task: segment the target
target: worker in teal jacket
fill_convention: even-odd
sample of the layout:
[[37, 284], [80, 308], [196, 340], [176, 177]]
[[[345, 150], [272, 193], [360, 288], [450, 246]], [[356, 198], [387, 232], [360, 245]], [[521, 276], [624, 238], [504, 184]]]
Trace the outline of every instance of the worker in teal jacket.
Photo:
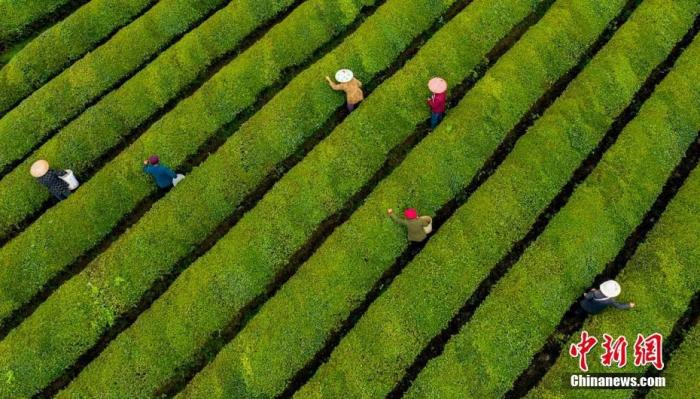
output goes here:
[[151, 155], [147, 160], [144, 160], [144, 164], [143, 171], [153, 177], [157, 186], [162, 189], [171, 187], [173, 184], [173, 180], [177, 177], [176, 173], [166, 166], [159, 163], [159, 157], [155, 155]]

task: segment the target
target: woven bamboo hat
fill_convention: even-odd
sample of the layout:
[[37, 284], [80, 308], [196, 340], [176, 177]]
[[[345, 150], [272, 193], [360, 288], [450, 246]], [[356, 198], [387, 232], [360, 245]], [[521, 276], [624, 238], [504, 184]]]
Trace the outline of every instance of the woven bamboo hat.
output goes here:
[[35, 162], [34, 162], [31, 167], [30, 169], [30, 173], [33, 177], [38, 178], [43, 176], [47, 173], [49, 169], [49, 165], [47, 161], [45, 160], [39, 160]]
[[341, 83], [345, 83], [349, 82], [353, 79], [354, 75], [352, 71], [348, 69], [341, 69], [336, 72], [335, 77], [336, 81], [340, 82]]
[[443, 78], [437, 77], [433, 77], [428, 83], [428, 87], [431, 92], [437, 94], [444, 93], [447, 89], [447, 83]]

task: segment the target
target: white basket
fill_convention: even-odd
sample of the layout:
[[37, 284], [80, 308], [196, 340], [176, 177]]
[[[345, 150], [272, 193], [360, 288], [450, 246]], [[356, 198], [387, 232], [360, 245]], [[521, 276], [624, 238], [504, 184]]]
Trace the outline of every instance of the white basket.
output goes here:
[[174, 187], [186, 177], [182, 174], [177, 174], [177, 176], [176, 177], [172, 179], [172, 183]]
[[432, 218], [428, 216], [423, 216], [422, 219], [426, 219], [429, 220], [429, 224], [427, 226], [423, 227], [424, 231], [426, 234], [430, 234], [432, 231]]
[[68, 184], [68, 186], [69, 190], [73, 191], [78, 188], [79, 184], [80, 184], [77, 179], [72, 170], [65, 170], [66, 174], [59, 177], [64, 181]]

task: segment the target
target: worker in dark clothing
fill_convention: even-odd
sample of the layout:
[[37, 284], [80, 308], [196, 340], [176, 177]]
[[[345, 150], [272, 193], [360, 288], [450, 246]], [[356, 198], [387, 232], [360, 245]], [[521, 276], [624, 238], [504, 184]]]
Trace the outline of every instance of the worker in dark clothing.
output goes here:
[[432, 219], [428, 216], [419, 217], [416, 209], [410, 208], [404, 211], [404, 218], [400, 218], [395, 215], [392, 209], [388, 209], [387, 213], [394, 221], [407, 227], [408, 240], [414, 242], [422, 242], [432, 230]]
[[155, 155], [151, 155], [147, 160], [144, 160], [144, 165], [143, 170], [148, 174], [152, 175], [157, 186], [162, 189], [170, 187], [178, 183], [178, 178], [183, 175], [178, 175], [166, 166], [159, 163], [159, 157]]
[[39, 160], [32, 164], [30, 169], [30, 173], [37, 181], [48, 189], [51, 194], [59, 200], [63, 200], [67, 199], [71, 192], [68, 182], [65, 181], [60, 177], [65, 176], [69, 173], [64, 170], [56, 170], [50, 169], [47, 161], [43, 160]]
[[443, 79], [439, 77], [434, 77], [429, 81], [428, 86], [432, 94], [430, 98], [428, 98], [427, 103], [431, 110], [431, 120], [430, 124], [432, 130], [443, 120], [446, 109], [446, 102], [447, 82]]
[[619, 309], [628, 309], [636, 307], [633, 302], [627, 303], [620, 303], [613, 299], [619, 295], [621, 291], [620, 284], [613, 280], [609, 280], [601, 284], [599, 289], [593, 289], [584, 294], [584, 298], [581, 303], [581, 307], [589, 314], [595, 314], [599, 313], [609, 306], [613, 306]]

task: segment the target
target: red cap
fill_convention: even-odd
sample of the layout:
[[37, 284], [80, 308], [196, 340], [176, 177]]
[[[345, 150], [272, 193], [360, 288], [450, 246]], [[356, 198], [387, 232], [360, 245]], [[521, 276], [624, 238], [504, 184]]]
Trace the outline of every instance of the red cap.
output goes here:
[[153, 165], [157, 165], [159, 162], [159, 157], [156, 155], [152, 155], [148, 158], [149, 164]]
[[412, 220], [410, 219], [415, 219], [418, 217], [418, 213], [416, 209], [412, 208], [409, 208], [404, 211], [404, 215], [407, 219]]

